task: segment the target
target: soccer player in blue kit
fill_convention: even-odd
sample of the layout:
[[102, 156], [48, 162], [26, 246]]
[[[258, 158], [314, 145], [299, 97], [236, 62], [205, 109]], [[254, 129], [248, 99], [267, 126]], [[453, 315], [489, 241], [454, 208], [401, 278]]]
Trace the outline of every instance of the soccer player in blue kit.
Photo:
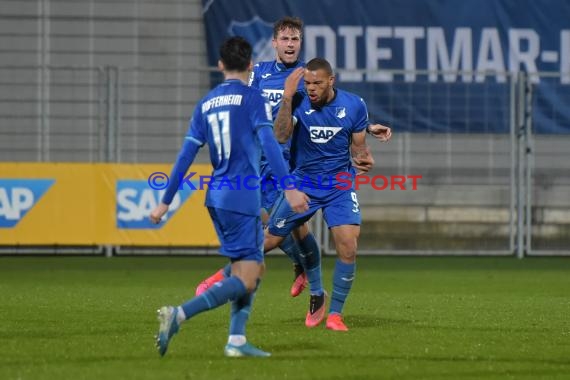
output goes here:
[[[357, 195], [354, 188], [354, 171], [351, 164], [351, 155], [372, 160], [365, 138], [369, 122], [367, 108], [363, 99], [352, 93], [335, 88], [335, 78], [329, 62], [321, 58], [316, 58], [309, 61], [304, 68], [295, 69], [286, 80], [282, 101], [274, 126], [278, 141], [283, 142], [292, 139], [291, 155], [295, 164], [293, 172], [297, 187], [309, 196], [309, 211], [297, 215], [282, 196], [275, 205], [265, 235], [264, 247], [266, 251], [278, 245], [283, 238], [309, 219], [320, 209], [333, 237], [337, 252], [330, 306], [326, 326], [329, 330], [348, 331], [343, 319], [342, 310], [354, 280], [357, 244], [360, 231], [361, 217]], [[306, 258], [304, 264], [310, 285], [311, 299], [305, 323], [307, 327], [315, 327], [324, 319], [326, 294], [322, 286], [319, 253]], [[304, 81], [305, 91], [297, 91], [300, 79]]]
[[[284, 17], [274, 23], [272, 44], [276, 54], [276, 59], [271, 61], [265, 61], [255, 64], [250, 79], [250, 86], [260, 88], [272, 106], [273, 118], [277, 116], [283, 95], [285, 79], [295, 70], [305, 65], [299, 58], [301, 47], [303, 22], [297, 17]], [[291, 296], [296, 297], [303, 291], [307, 284], [307, 277], [302, 265], [299, 253], [306, 255], [305, 251], [319, 253], [319, 247], [307, 224], [298, 225], [295, 235], [304, 237], [299, 241], [295, 241], [290, 233], [286, 236], [279, 246], [294, 263], [295, 276], [290, 291]], [[279, 182], [279, 178], [275, 178], [262, 155], [261, 168], [261, 174], [264, 179], [264, 186], [262, 186], [262, 220], [265, 224], [268, 219], [268, 215], [279, 195], [280, 191], [271, 181]], [[222, 280], [230, 275], [230, 268], [226, 266], [201, 282], [196, 289], [197, 296], [217, 282]], [[377, 123], [369, 126], [368, 132], [382, 141], [389, 141], [391, 134], [391, 129]], [[361, 171], [368, 171], [372, 165], [372, 161], [368, 161], [364, 158], [355, 158], [355, 167]], [[290, 160], [290, 148], [291, 144], [290, 140], [281, 144], [285, 160]], [[302, 90], [304, 86], [302, 82], [298, 82], [298, 89]]]
[[[289, 74], [297, 68], [304, 67], [304, 63], [299, 58], [301, 48], [303, 23], [301, 19], [294, 17], [284, 17], [274, 23], [272, 44], [276, 54], [276, 60], [260, 62], [254, 65], [249, 82], [250, 86], [261, 90], [264, 95], [269, 101], [272, 107], [273, 119], [277, 116], [283, 92], [284, 83]], [[300, 247], [291, 234], [285, 237], [279, 246], [293, 262], [295, 275], [290, 291], [291, 296], [295, 297], [299, 295], [307, 285], [307, 280], [298, 254], [304, 250], [318, 250], [318, 244], [306, 225], [302, 225], [304, 239]], [[262, 220], [265, 225], [268, 219], [268, 215], [281, 191], [278, 187], [279, 178], [274, 175], [264, 155], [262, 155], [261, 164], [261, 176], [264, 182], [261, 187], [262, 201]], [[222, 280], [230, 275], [230, 267], [226, 266], [201, 282], [196, 289], [197, 296], [217, 282]], [[284, 158], [288, 162], [290, 158], [290, 141], [281, 144]], [[303, 89], [303, 84], [299, 82], [299, 90]]]
[[[169, 184], [161, 202], [151, 213], [151, 222], [158, 223], [165, 214], [178, 188], [200, 147], [208, 143], [213, 171], [205, 202], [221, 244], [220, 253], [231, 261], [231, 276], [221, 281], [204, 292], [179, 306], [164, 306], [158, 310], [160, 324], [157, 339], [157, 347], [161, 356], [165, 354], [172, 338], [178, 331], [181, 324], [199, 313], [215, 308], [231, 301], [230, 333], [224, 354], [231, 357], [248, 356], [266, 357], [270, 355], [246, 341], [245, 330], [255, 293], [264, 270], [263, 231], [260, 216], [261, 200], [260, 192], [252, 190], [253, 184], [241, 183], [241, 178], [259, 178], [259, 162], [262, 149], [273, 171], [278, 176], [289, 175], [289, 171], [273, 132], [271, 107], [259, 90], [246, 85], [252, 64], [252, 47], [246, 40], [240, 37], [231, 37], [220, 46], [219, 68], [224, 74], [224, 82], [213, 89], [198, 103], [194, 111], [184, 143], [172, 171]], [[298, 213], [308, 209], [306, 195], [297, 190], [284, 190], [287, 200]]]

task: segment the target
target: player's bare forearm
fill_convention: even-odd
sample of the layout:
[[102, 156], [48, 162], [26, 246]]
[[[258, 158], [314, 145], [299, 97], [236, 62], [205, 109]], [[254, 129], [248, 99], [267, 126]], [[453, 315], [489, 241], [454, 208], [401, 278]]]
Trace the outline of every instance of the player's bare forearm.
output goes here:
[[279, 143], [286, 143], [291, 137], [293, 131], [292, 114], [292, 98], [288, 97], [284, 97], [281, 102], [280, 108], [277, 115], [276, 119], [274, 121], [274, 132], [275, 136]]
[[364, 131], [359, 133], [355, 133], [351, 136], [353, 136], [351, 147], [350, 147], [353, 160], [354, 167], [358, 170], [358, 174], [365, 173], [369, 171], [373, 167], [374, 163], [374, 159], [368, 146], [365, 139], [366, 135]]
[[291, 72], [286, 79], [284, 85], [283, 96], [278, 114], [274, 122], [274, 133], [279, 143], [286, 143], [291, 137], [293, 131], [292, 114], [292, 106], [293, 98], [297, 90], [300, 81], [304, 74], [305, 68], [299, 67]]

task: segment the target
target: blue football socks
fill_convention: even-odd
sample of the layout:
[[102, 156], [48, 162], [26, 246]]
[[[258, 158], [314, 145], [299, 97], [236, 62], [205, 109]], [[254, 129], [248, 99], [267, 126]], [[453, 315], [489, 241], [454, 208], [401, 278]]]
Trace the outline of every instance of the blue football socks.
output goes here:
[[333, 279], [333, 288], [330, 305], [329, 313], [342, 313], [343, 306], [350, 291], [355, 275], [355, 269], [356, 265], [355, 263], [347, 264], [337, 259], [336, 261]]
[[229, 278], [231, 275], [231, 263], [228, 263], [227, 265], [222, 268], [224, 274], [226, 278]]
[[291, 260], [295, 265], [302, 265], [299, 255], [299, 248], [296, 241], [294, 239], [291, 234], [288, 234], [279, 246], [279, 248], [285, 252], [285, 253]]
[[300, 260], [307, 275], [307, 278], [309, 282], [310, 290], [311, 295], [322, 295], [324, 292], [322, 284], [321, 267], [321, 257], [319, 248], [313, 234], [310, 233], [298, 243], [300, 250]]
[[193, 298], [182, 305], [181, 306], [187, 319], [188, 319], [201, 312], [215, 308], [224, 304], [231, 300], [239, 299], [247, 294], [246, 287], [240, 279], [234, 276], [227, 278], [211, 287], [199, 296]]
[[253, 293], [248, 293], [237, 299], [232, 302], [231, 307], [231, 318], [229, 331], [229, 335], [246, 335], [246, 324], [248, 320], [251, 310], [252, 304], [257, 290], [259, 287], [260, 281], [258, 279], [256, 289]]

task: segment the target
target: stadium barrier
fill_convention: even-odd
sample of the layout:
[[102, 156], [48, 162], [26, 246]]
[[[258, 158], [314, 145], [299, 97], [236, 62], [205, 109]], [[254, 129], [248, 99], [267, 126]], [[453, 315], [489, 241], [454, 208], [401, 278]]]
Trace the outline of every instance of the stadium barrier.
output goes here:
[[[151, 224], [147, 215], [159, 202], [164, 190], [155, 190], [148, 185], [150, 173], [170, 172], [170, 165], [160, 164], [93, 164], [71, 163], [0, 163], [0, 245], [17, 246], [162, 246], [217, 247], [218, 243], [214, 229], [209, 220], [207, 209], [203, 207], [205, 191], [194, 191], [187, 186], [176, 195], [163, 222], [158, 225]], [[192, 170], [202, 175], [210, 174], [209, 165], [193, 165]]]
[[[370, 109], [371, 120], [391, 125], [395, 134], [389, 144], [370, 143], [377, 162], [372, 175], [394, 176], [421, 175], [417, 191], [409, 192], [360, 190], [359, 196], [363, 217], [360, 252], [374, 254], [515, 254], [519, 257], [526, 255], [567, 254], [570, 238], [570, 203], [567, 196], [570, 186], [570, 153], [568, 149], [570, 118], [564, 106], [570, 99], [569, 87], [557, 73], [536, 73], [540, 80], [521, 73], [517, 76], [506, 74], [504, 82], [498, 82], [496, 73], [471, 73], [466, 75], [490, 77], [481, 82], [429, 82], [430, 71], [413, 71], [418, 82], [405, 82], [406, 71], [394, 71], [394, 81], [389, 83], [367, 82], [358, 89], [364, 99], [377, 99], [384, 107]], [[37, 84], [38, 66], [0, 66], [0, 92], [6, 101], [0, 108], [0, 160], [9, 164], [21, 161], [107, 163], [173, 162], [180, 146], [193, 105], [198, 91], [190, 80], [175, 81], [191, 74], [209, 77], [214, 68], [195, 69], [182, 75], [172, 70], [119, 67], [45, 67], [40, 69], [50, 79]], [[8, 250], [24, 246], [39, 242], [32, 231], [17, 242], [9, 230], [1, 227], [2, 245]], [[334, 248], [327, 230], [318, 214], [314, 227], [326, 253], [334, 254]], [[410, 131], [416, 124], [449, 128], [446, 133], [440, 130]], [[126, 253], [131, 245], [126, 241], [106, 239], [127, 244], [108, 246], [112, 251]], [[163, 250], [153, 246], [144, 253], [172, 253], [173, 244]], [[208, 151], [203, 149], [197, 157], [197, 163], [208, 163]], [[556, 128], [557, 133], [540, 133], [545, 122]], [[133, 245], [133, 252], [143, 252], [142, 246]], [[24, 205], [28, 198], [17, 192]], [[453, 75], [458, 78], [466, 73], [458, 71]], [[340, 83], [342, 87], [350, 90], [350, 84]], [[561, 102], [551, 101], [554, 93]], [[61, 248], [51, 245], [46, 250]], [[3, 179], [13, 178], [0, 173]]]

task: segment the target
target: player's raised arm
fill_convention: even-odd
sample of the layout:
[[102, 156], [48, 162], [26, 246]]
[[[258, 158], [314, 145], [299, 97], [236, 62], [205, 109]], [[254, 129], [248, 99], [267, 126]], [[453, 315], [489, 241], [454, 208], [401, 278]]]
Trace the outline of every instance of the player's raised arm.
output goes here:
[[305, 69], [303, 68], [297, 68], [286, 79], [280, 108], [274, 123], [274, 133], [279, 143], [286, 143], [290, 138], [293, 131], [292, 110], [293, 98], [298, 88], [299, 82], [304, 75]]
[[354, 167], [358, 170], [358, 174], [362, 174], [367, 172], [373, 167], [374, 163], [374, 159], [366, 142], [366, 132], [364, 129], [363, 131], [354, 133], [352, 135], [351, 151], [351, 155], [353, 160]]

